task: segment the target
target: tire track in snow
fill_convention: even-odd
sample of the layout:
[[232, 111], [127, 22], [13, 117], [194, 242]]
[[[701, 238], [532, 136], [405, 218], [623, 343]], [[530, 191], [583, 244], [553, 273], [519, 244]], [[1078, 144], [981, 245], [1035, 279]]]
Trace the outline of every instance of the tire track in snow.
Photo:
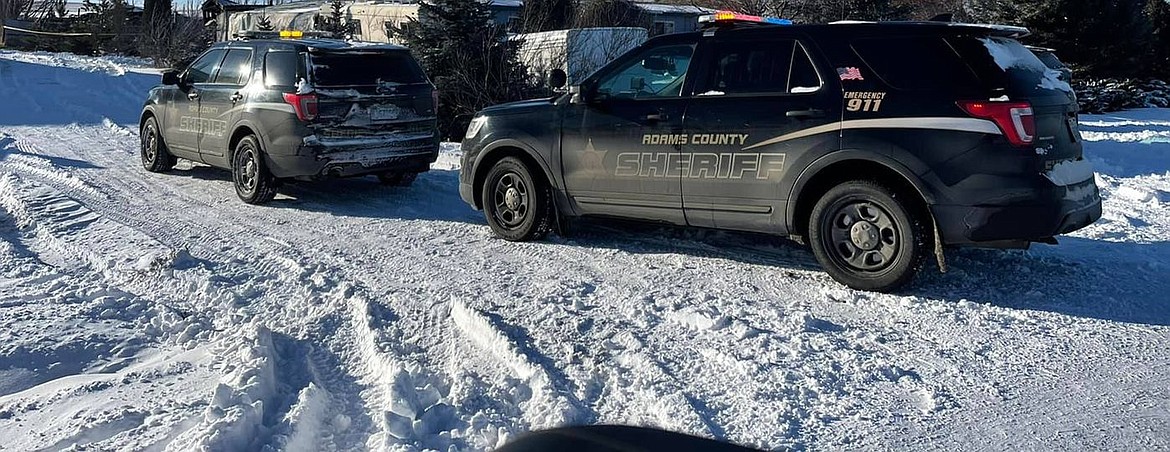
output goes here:
[[493, 356], [509, 369], [533, 391], [533, 399], [526, 402], [529, 406], [523, 411], [529, 430], [544, 429], [562, 425], [587, 423], [597, 418], [595, 414], [575, 396], [568, 380], [551, 366], [548, 359], [542, 356], [522, 339], [518, 339], [514, 335], [523, 333], [506, 333], [504, 329], [513, 329], [502, 325], [499, 319], [469, 307], [463, 302], [457, 299], [450, 302], [450, 315], [452, 321], [471, 343]]

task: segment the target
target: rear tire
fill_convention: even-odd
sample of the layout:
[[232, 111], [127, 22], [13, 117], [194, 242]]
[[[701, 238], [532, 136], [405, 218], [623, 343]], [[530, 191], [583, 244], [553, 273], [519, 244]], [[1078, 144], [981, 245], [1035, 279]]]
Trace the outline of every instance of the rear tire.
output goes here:
[[264, 164], [263, 155], [258, 140], [252, 135], [248, 135], [240, 140], [236, 147], [232, 160], [232, 171], [235, 188], [240, 199], [246, 203], [256, 205], [266, 203], [274, 199], [278, 182], [269, 172]]
[[533, 177], [529, 168], [521, 161], [513, 157], [507, 157], [496, 163], [488, 173], [483, 182], [481, 199], [486, 219], [494, 233], [508, 241], [523, 241], [538, 240], [546, 236], [552, 229], [554, 217], [551, 188], [540, 180]]
[[147, 171], [155, 173], [163, 173], [172, 170], [177, 162], [176, 158], [170, 154], [162, 138], [156, 118], [150, 115], [146, 120], [140, 133], [140, 140], [141, 144], [140, 155], [143, 166]]
[[898, 289], [912, 280], [922, 265], [930, 249], [924, 230], [925, 221], [906, 197], [877, 182], [867, 181], [849, 181], [830, 189], [816, 204], [809, 218], [809, 243], [816, 258], [832, 278], [849, 287], [860, 290], [887, 292]]
[[407, 187], [411, 186], [419, 174], [415, 172], [387, 172], [376, 175], [383, 185], [398, 187]]

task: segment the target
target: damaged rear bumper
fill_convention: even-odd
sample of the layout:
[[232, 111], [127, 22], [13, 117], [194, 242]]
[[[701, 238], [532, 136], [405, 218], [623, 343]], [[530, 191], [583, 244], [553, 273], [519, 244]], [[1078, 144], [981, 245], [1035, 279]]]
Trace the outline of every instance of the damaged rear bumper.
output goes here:
[[1035, 190], [1032, 198], [1007, 204], [966, 206], [938, 205], [930, 207], [947, 245], [999, 247], [1019, 247], [1011, 244], [1026, 246], [1029, 242], [1050, 241], [1054, 236], [1079, 230], [1097, 221], [1102, 215], [1102, 202], [1094, 179], [1090, 178], [1083, 181], [1062, 186], [1054, 186], [1049, 184], [1048, 188]]
[[315, 179], [335, 177], [354, 177], [389, 172], [423, 172], [428, 170], [431, 163], [437, 160], [440, 145], [434, 133], [419, 134], [390, 134], [368, 137], [327, 138], [314, 135], [306, 137], [295, 155], [270, 155], [272, 172], [279, 177]]

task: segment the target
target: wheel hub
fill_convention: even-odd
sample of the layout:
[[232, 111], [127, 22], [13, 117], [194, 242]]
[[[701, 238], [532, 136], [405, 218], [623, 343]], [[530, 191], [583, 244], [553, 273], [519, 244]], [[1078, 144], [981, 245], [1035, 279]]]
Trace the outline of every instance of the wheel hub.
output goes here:
[[509, 210], [515, 210], [519, 208], [521, 204], [521, 196], [518, 190], [514, 188], [508, 188], [505, 194], [505, 204]]
[[862, 220], [853, 224], [850, 229], [850, 237], [853, 244], [862, 250], [868, 251], [877, 248], [880, 243], [879, 238], [879, 229], [869, 221]]

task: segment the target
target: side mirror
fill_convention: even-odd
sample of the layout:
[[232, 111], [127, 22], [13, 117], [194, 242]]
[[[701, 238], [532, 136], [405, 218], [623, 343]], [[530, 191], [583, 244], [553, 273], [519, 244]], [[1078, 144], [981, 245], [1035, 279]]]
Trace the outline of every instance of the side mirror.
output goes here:
[[550, 88], [555, 89], [560, 89], [564, 87], [567, 83], [567, 73], [563, 70], [558, 68], [551, 71], [548, 77], [548, 84]]
[[649, 57], [642, 61], [642, 66], [647, 70], [654, 73], [670, 73], [675, 70], [675, 66], [672, 60], [662, 57]]
[[162, 73], [162, 84], [169, 86], [179, 85], [181, 82], [179, 75], [181, 71], [175, 70], [167, 70]]

